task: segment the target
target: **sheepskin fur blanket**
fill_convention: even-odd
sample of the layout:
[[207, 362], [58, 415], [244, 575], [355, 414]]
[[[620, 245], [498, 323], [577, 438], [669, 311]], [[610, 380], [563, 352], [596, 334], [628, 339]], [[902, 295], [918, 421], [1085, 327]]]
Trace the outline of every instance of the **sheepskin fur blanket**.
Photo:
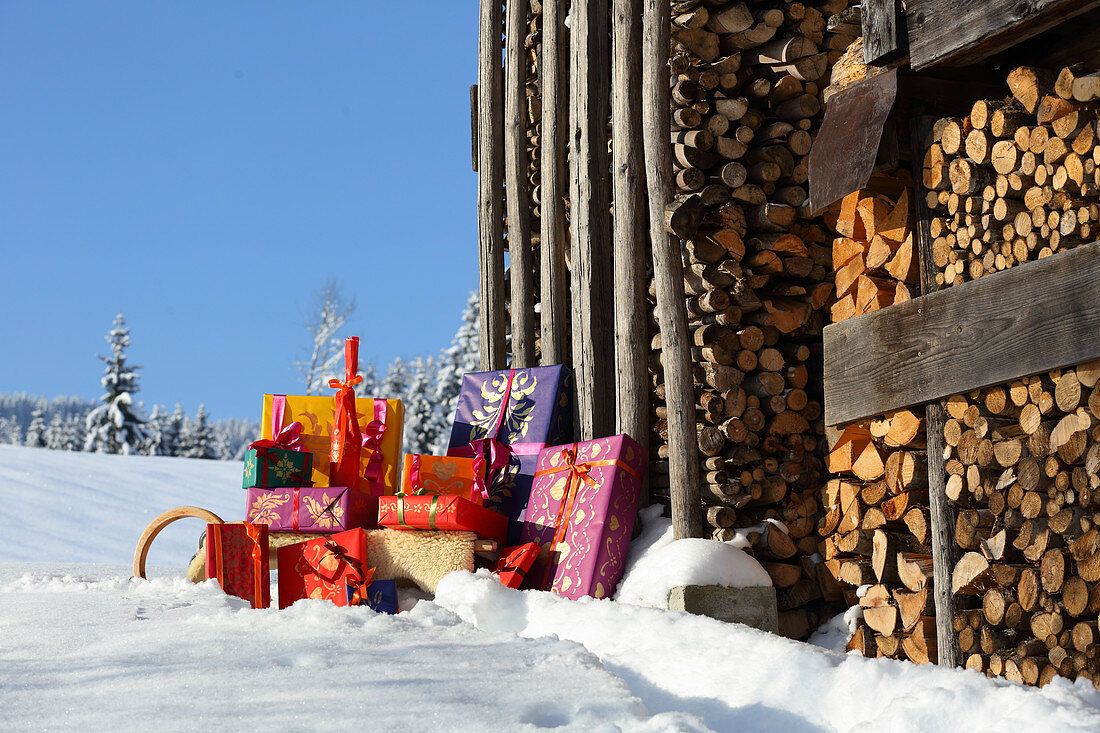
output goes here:
[[[376, 568], [374, 578], [401, 580], [434, 594], [439, 581], [444, 575], [457, 570], [474, 571], [474, 532], [433, 531], [402, 531], [389, 529], [367, 530], [367, 566]], [[287, 532], [270, 532], [269, 537], [269, 567], [273, 570], [277, 569], [277, 548], [317, 538], [322, 535]], [[206, 579], [205, 566], [205, 544], [201, 544], [187, 571], [187, 578], [193, 582], [201, 582]]]

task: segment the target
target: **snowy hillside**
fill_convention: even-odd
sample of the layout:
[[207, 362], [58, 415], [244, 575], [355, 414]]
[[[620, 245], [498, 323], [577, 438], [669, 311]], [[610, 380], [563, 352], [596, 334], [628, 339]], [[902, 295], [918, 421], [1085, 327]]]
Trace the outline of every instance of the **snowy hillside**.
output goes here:
[[[154, 546], [156, 569], [150, 582], [128, 579], [133, 542], [150, 517], [176, 504], [198, 504], [232, 520], [240, 517], [239, 464], [180, 459], [101, 456], [0, 446], [0, 559], [0, 572], [0, 729], [192, 730], [199, 726], [230, 730], [353, 730], [533, 730], [537, 729], [673, 731], [728, 730], [839, 731], [1019, 730], [1084, 731], [1100, 729], [1100, 695], [1084, 680], [1074, 685], [1059, 679], [1039, 691], [973, 673], [849, 656], [708, 619], [608, 601], [569, 602], [551, 594], [506, 590], [485, 572], [445, 577], [433, 602], [405, 597], [400, 616], [377, 615], [364, 608], [340, 609], [320, 601], [302, 601], [286, 611], [249, 609], [210, 582], [194, 586], [181, 578], [200, 526], [195, 520], [177, 540], [164, 537]], [[652, 539], [661, 527], [654, 525], [644, 535]]]
[[[196, 505], [210, 510], [228, 522], [244, 518], [244, 491], [240, 489], [243, 467], [240, 462], [161, 457], [106, 455], [0, 445], [0, 561], [44, 561], [130, 564], [137, 539], [150, 520], [167, 509], [182, 505]], [[158, 536], [147, 559], [150, 565], [185, 566], [197, 548], [198, 537], [205, 527], [199, 520], [190, 519], [173, 523]]]

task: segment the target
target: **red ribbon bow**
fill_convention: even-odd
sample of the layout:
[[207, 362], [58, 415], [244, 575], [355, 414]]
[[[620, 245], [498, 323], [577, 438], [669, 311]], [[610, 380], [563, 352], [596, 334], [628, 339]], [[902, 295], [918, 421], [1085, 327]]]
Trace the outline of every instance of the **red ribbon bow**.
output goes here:
[[330, 484], [340, 486], [347, 486], [353, 490], [357, 490], [360, 482], [359, 467], [362, 444], [362, 437], [356, 413], [354, 387], [364, 380], [358, 373], [358, 337], [351, 337], [345, 340], [345, 380], [332, 379], [328, 382], [330, 387], [336, 389], [333, 428], [331, 436], [330, 459], [331, 465]]
[[363, 477], [373, 484], [382, 479], [382, 466], [383, 462], [382, 441], [386, 428], [385, 423], [379, 420], [373, 420], [366, 427], [362, 434], [361, 447], [371, 451], [367, 464], [363, 472]]
[[347, 550], [331, 539], [326, 539], [323, 543], [323, 547], [328, 552], [319, 554], [315, 562], [310, 562], [310, 567], [316, 575], [329, 582], [334, 582], [341, 577], [342, 573], [338, 564], [336, 571], [330, 574], [320, 566], [329, 553], [340, 562], [344, 563], [350, 570], [350, 579], [354, 582], [362, 582], [364, 577], [361, 561], [347, 554]]

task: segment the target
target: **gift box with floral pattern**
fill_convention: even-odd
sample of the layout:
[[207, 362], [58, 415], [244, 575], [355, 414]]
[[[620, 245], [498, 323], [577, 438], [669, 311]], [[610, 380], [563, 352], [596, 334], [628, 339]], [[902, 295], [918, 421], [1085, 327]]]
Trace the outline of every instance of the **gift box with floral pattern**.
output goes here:
[[543, 447], [573, 441], [573, 375], [566, 366], [555, 365], [488, 372], [464, 374], [448, 450], [448, 456], [472, 457], [481, 453], [486, 459], [486, 479], [490, 489], [486, 504], [509, 518], [508, 542], [518, 544], [525, 509], [530, 493], [539, 452]]
[[472, 458], [406, 454], [403, 465], [401, 494], [413, 495], [418, 492], [431, 494], [460, 496], [480, 504], [484, 503], [485, 482], [483, 474], [478, 469], [479, 460]]
[[496, 541], [500, 544], [504, 543], [508, 527], [507, 517], [467, 499], [457, 496], [424, 494], [409, 496], [403, 494], [395, 496], [384, 496], [379, 498], [378, 522], [380, 526], [397, 530], [437, 530], [473, 532], [479, 537]]
[[255, 447], [249, 449], [244, 458], [244, 474], [242, 484], [243, 488], [263, 488], [297, 486], [306, 486], [312, 482], [312, 454], [303, 450], [290, 450], [268, 447]]
[[646, 469], [647, 451], [625, 434], [545, 449], [540, 455], [524, 523], [523, 541], [538, 543], [542, 549], [539, 560], [527, 576], [536, 586], [573, 599], [588, 596], [603, 598], [613, 594], [621, 578], [640, 497], [641, 481]]
[[346, 487], [298, 487], [294, 488], [249, 488], [247, 492], [246, 509], [246, 520], [258, 524], [267, 524], [272, 531], [331, 533], [356, 528], [373, 528], [377, 526], [377, 508], [378, 498], [360, 491], [352, 491]]
[[279, 608], [285, 608], [304, 598], [327, 600], [338, 606], [348, 606], [347, 585], [368, 582], [373, 572], [367, 565], [366, 550], [367, 543], [365, 530], [353, 529], [324, 537], [278, 548], [277, 552], [279, 569], [278, 576]]

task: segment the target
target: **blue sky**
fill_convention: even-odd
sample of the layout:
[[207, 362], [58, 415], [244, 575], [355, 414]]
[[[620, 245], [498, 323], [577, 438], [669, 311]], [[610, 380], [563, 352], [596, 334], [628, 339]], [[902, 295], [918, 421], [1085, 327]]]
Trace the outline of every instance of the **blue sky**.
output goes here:
[[393, 358], [435, 353], [450, 342], [469, 292], [477, 287], [476, 178], [470, 167], [469, 85], [476, 81], [477, 3], [444, 0], [419, 2], [414, 12], [374, 2], [167, 2], [151, 0], [41, 3], [0, 2], [0, 249], [0, 391], [97, 398], [110, 321], [121, 311], [131, 327], [131, 361], [143, 365], [141, 398], [147, 405], [181, 403], [190, 413], [203, 401], [213, 417], [258, 417], [263, 392], [301, 392], [291, 362], [307, 355], [308, 337], [301, 323], [317, 284], [336, 277], [359, 303], [346, 334], [361, 336], [361, 361], [386, 366]]

